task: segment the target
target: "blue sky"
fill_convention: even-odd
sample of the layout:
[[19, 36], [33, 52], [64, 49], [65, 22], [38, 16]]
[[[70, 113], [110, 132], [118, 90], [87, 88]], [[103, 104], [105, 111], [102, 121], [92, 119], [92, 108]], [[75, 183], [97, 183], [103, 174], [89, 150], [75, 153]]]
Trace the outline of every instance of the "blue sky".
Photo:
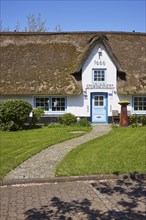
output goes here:
[[17, 21], [21, 22], [20, 23], [20, 27], [23, 28], [26, 26], [26, 16], [31, 14], [35, 14], [37, 16], [40, 12], [42, 20], [46, 20], [46, 27], [49, 28], [49, 31], [54, 31], [56, 25], [60, 25], [63, 31], [126, 31], [130, 32], [134, 30], [137, 32], [146, 32], [146, 0], [88, 0], [53, 0], [16, 0], [0, 0], [1, 8], [1, 16], [2, 22], [4, 27], [9, 27], [12, 32], [15, 28]]

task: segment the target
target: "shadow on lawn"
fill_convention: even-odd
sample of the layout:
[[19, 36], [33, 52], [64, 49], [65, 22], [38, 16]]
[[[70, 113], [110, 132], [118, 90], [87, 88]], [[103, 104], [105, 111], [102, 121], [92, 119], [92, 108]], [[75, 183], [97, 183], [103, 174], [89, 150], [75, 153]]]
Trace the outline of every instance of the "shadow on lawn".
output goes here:
[[[146, 195], [146, 191], [144, 189], [144, 183], [143, 178], [139, 179], [135, 178], [131, 179], [126, 178], [119, 180], [114, 180], [113, 185], [111, 181], [95, 182], [91, 184], [89, 183], [91, 188], [93, 188], [95, 192], [100, 197], [102, 203], [108, 208], [106, 212], [101, 210], [97, 207], [96, 209], [92, 207], [92, 201], [85, 198], [81, 200], [73, 200], [70, 202], [63, 201], [57, 197], [53, 197], [49, 202], [51, 201], [50, 206], [42, 206], [38, 209], [34, 208], [26, 211], [25, 215], [27, 220], [48, 220], [52, 219], [65, 220], [70, 220], [77, 219], [79, 220], [83, 219], [92, 220], [101, 219], [108, 220], [112, 219], [119, 220], [129, 220], [127, 219], [144, 220], [145, 216], [144, 210], [145, 212], [144, 204]], [[111, 207], [109, 209], [108, 202]]]

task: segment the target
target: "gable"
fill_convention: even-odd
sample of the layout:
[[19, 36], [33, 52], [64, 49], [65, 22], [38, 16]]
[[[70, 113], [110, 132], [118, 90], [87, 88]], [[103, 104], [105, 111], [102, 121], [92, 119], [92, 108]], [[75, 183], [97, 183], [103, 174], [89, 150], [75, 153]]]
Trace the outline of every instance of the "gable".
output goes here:
[[117, 68], [110, 55], [105, 47], [102, 42], [97, 42], [94, 46], [90, 52], [90, 53], [87, 58], [82, 67], [82, 83], [84, 90], [89, 87], [99, 86], [104, 84], [106, 86], [110, 86], [116, 88], [117, 86], [117, 81], [116, 83], [117, 75]]

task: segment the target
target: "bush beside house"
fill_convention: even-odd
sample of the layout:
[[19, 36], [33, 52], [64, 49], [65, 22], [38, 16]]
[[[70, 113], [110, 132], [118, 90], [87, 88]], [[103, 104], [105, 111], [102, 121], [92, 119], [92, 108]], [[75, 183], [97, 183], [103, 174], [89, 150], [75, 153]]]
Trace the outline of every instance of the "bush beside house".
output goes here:
[[129, 123], [131, 127], [139, 127], [141, 125], [142, 126], [146, 126], [146, 115], [140, 116], [139, 116], [136, 114], [132, 115], [129, 117]]
[[61, 125], [65, 125], [69, 126], [75, 123], [76, 123], [76, 119], [75, 115], [74, 115], [70, 113], [68, 113], [64, 114], [64, 115], [59, 117], [58, 120]]
[[28, 121], [29, 119], [30, 112], [32, 111], [32, 106], [27, 102], [23, 100], [7, 100], [9, 101], [4, 101], [0, 102], [0, 130], [5, 131], [14, 131], [23, 129], [24, 125], [24, 123]]

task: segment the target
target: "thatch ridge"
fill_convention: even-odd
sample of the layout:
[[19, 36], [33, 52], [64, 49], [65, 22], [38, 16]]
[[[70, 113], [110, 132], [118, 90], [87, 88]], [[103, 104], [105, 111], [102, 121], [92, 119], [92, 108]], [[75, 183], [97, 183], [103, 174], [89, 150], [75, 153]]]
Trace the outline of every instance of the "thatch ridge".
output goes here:
[[78, 34], [83, 35], [92, 34], [93, 36], [93, 34], [97, 35], [98, 33], [99, 35], [106, 34], [104, 35], [110, 34], [115, 35], [113, 34], [118, 35], [138, 35], [143, 36], [141, 35], [146, 35], [146, 33], [144, 32], [138, 32], [132, 31], [134, 32], [118, 31], [74, 31], [66, 32], [68, 31], [64, 32], [66, 31], [60, 32], [16, 32], [10, 31], [8, 32], [0, 32], [0, 35], [61, 35], [59, 34], [64, 35], [69, 34], [74, 35]]

